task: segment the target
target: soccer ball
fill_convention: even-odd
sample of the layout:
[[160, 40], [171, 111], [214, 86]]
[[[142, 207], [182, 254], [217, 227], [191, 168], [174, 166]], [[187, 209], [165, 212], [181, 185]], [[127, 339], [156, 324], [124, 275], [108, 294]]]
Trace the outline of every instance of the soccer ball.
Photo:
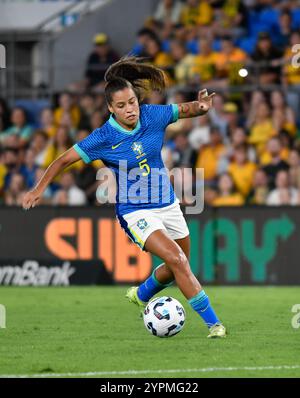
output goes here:
[[185, 311], [183, 307], [179, 301], [171, 297], [163, 296], [165, 297], [159, 297], [154, 299], [148, 303], [144, 311], [143, 317], [145, 326], [147, 330], [155, 336], [160, 337], [170, 337], [175, 335], [179, 333], [182, 329], [184, 325], [185, 321]]

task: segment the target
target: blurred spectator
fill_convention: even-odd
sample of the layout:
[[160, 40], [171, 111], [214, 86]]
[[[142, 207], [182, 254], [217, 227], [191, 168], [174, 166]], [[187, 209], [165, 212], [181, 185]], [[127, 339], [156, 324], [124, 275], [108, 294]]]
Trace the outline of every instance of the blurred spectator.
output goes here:
[[75, 178], [74, 174], [70, 171], [64, 173], [61, 177], [60, 182], [61, 189], [57, 191], [53, 199], [53, 205], [64, 205], [77, 206], [86, 204], [86, 197], [84, 191], [77, 187], [75, 183]]
[[239, 118], [238, 109], [237, 105], [233, 102], [226, 102], [224, 105], [223, 112], [224, 118], [226, 121], [227, 126], [226, 137], [230, 136], [231, 132], [235, 130], [239, 125]]
[[273, 124], [278, 134], [282, 131], [287, 132], [291, 137], [295, 136], [297, 129], [296, 124], [296, 120], [294, 112], [291, 107], [289, 107], [286, 103], [284, 96], [281, 91], [277, 90], [271, 91], [271, 101], [273, 120]]
[[22, 174], [24, 177], [26, 186], [30, 189], [33, 188], [35, 181], [35, 177], [36, 171], [38, 167], [35, 162], [35, 154], [33, 149], [27, 149], [25, 157], [25, 161], [21, 168], [22, 172]]
[[43, 131], [41, 130], [37, 130], [34, 134], [32, 139], [31, 141], [30, 148], [34, 151], [35, 157], [35, 163], [39, 166], [41, 166], [46, 163], [45, 157], [46, 158], [48, 142], [48, 138], [47, 134]]
[[40, 129], [47, 133], [48, 137], [51, 138], [55, 135], [56, 131], [56, 128], [54, 118], [54, 114], [51, 108], [46, 108], [42, 110], [40, 117]]
[[253, 75], [259, 77], [258, 82], [259, 84], [264, 85], [272, 84], [276, 83], [280, 83], [281, 75], [282, 51], [273, 45], [270, 37], [269, 33], [265, 32], [261, 32], [259, 35], [257, 44], [254, 52], [251, 57], [253, 61], [258, 62], [254, 67]]
[[187, 27], [192, 26], [197, 26], [208, 25], [212, 22], [213, 18], [213, 10], [209, 3], [209, 2], [201, 0], [186, 0], [186, 4], [183, 7], [181, 14], [181, 21], [183, 25]]
[[290, 12], [288, 8], [281, 10], [281, 12], [279, 18], [279, 23], [278, 28], [279, 26], [279, 31], [275, 39], [276, 44], [279, 48], [283, 48], [288, 46], [290, 37], [292, 32], [292, 17]]
[[86, 69], [85, 76], [87, 80], [87, 87], [90, 88], [103, 83], [105, 73], [109, 65], [119, 60], [120, 57], [118, 55], [110, 46], [108, 36], [104, 33], [99, 33], [94, 36], [93, 42], [94, 44], [94, 50], [89, 56], [87, 63]]
[[[299, 50], [300, 38], [300, 31], [295, 31], [290, 35], [289, 45], [285, 48], [284, 59], [284, 71], [283, 82], [287, 85], [296, 86], [300, 85], [300, 69], [299, 56], [300, 48]], [[297, 53], [293, 50], [298, 44], [298, 48]], [[294, 57], [294, 63], [292, 61]]]
[[219, 168], [221, 160], [225, 153], [225, 146], [223, 143], [222, 136], [218, 128], [212, 127], [210, 134], [210, 141], [207, 145], [203, 145], [200, 150], [196, 162], [196, 168], [204, 168], [204, 179], [209, 185], [213, 185], [217, 177], [220, 172]]
[[183, 42], [187, 42], [187, 30], [183, 24], [181, 23], [177, 23], [173, 28], [172, 33], [172, 37], [176, 40]]
[[144, 27], [137, 32], [137, 41], [134, 46], [130, 53], [131, 54], [135, 56], [141, 57], [145, 56], [145, 47], [148, 41], [149, 40], [154, 38], [155, 39], [157, 38], [156, 34], [152, 29]]
[[251, 127], [255, 122], [256, 115], [257, 113], [257, 109], [261, 103], [266, 103], [266, 97], [262, 90], [256, 89], [251, 94], [250, 102], [244, 110], [247, 115], [246, 120], [246, 124], [245, 124], [247, 128], [251, 128]]
[[220, 176], [218, 182], [218, 193], [217, 197], [213, 200], [213, 206], [240, 206], [244, 204], [244, 200], [241, 194], [236, 191], [232, 178], [229, 174], [225, 173]]
[[78, 106], [74, 104], [73, 98], [72, 98], [71, 94], [64, 92], [59, 97], [59, 107], [55, 109], [54, 114], [54, 120], [57, 127], [62, 124], [67, 125], [70, 129], [74, 129], [78, 127], [80, 119], [80, 110]]
[[289, 166], [290, 166], [289, 170], [290, 182], [292, 186], [298, 189], [300, 189], [300, 156], [298, 150], [295, 149], [290, 151], [288, 162]]
[[228, 172], [232, 177], [238, 191], [242, 194], [245, 199], [251, 191], [254, 174], [257, 168], [256, 164], [252, 162], [248, 159], [247, 152], [248, 154], [247, 147], [248, 146], [242, 145], [235, 149], [233, 156], [233, 161], [229, 165]]
[[180, 22], [180, 18], [182, 9], [182, 4], [180, 1], [176, 0], [161, 0], [158, 5], [156, 10], [154, 14], [154, 20], [155, 20], [162, 23], [167, 23], [176, 24]]
[[64, 126], [59, 126], [57, 129], [56, 134], [53, 138], [52, 144], [48, 145], [48, 146], [46, 150], [45, 161], [43, 165], [43, 167], [47, 167], [59, 156], [73, 145], [73, 142], [70, 137], [68, 128]]
[[278, 137], [273, 137], [268, 143], [268, 151], [271, 157], [270, 163], [269, 163], [263, 168], [267, 175], [269, 179], [269, 185], [270, 189], [273, 189], [275, 185], [275, 180], [278, 172], [281, 171], [286, 171], [290, 168], [287, 162], [281, 159], [281, 150], [282, 148], [280, 140]]
[[26, 192], [26, 188], [24, 178], [22, 174], [15, 173], [13, 174], [12, 174], [8, 188], [5, 193], [5, 204], [9, 206], [15, 205], [17, 206], [21, 206], [23, 197]]
[[274, 151], [274, 145], [277, 149], [278, 143], [279, 141], [280, 146], [280, 158], [285, 161], [287, 161], [289, 156], [289, 149], [283, 146], [282, 144], [282, 140], [280, 136], [276, 137], [275, 138], [275, 139], [271, 138], [267, 143], [265, 148], [260, 155], [258, 160], [259, 160], [260, 165], [264, 166], [270, 164], [272, 160], [271, 150], [272, 151]]
[[193, 79], [194, 73], [193, 69], [194, 63], [194, 55], [187, 53], [184, 43], [174, 40], [171, 43], [171, 49], [170, 53], [174, 62], [175, 62], [174, 69], [174, 77], [177, 84], [183, 85], [187, 85]]
[[259, 155], [259, 157], [265, 148], [265, 144], [270, 138], [276, 134], [276, 131], [272, 122], [270, 112], [270, 108], [266, 102], [261, 102], [257, 107], [256, 112], [252, 126], [250, 126], [250, 135], [248, 141], [251, 144], [255, 145]]
[[215, 9], [215, 21], [214, 28], [215, 32], [221, 35], [225, 34], [230, 32], [233, 36], [240, 36], [245, 34], [247, 23], [247, 10], [244, 5], [242, 0], [238, 0], [234, 1], [230, 0], [226, 0], [222, 1], [219, 1], [221, 7]]
[[212, 125], [217, 126], [222, 134], [223, 137], [226, 137], [227, 133], [227, 121], [225, 116], [224, 107], [224, 98], [221, 94], [217, 93], [215, 94], [213, 104], [214, 104], [213, 108], [209, 111], [209, 116], [211, 120]]
[[267, 205], [296, 205], [298, 201], [298, 194], [297, 190], [289, 185], [289, 175], [287, 171], [281, 170], [276, 176], [276, 188], [270, 192], [267, 198]]
[[81, 119], [80, 117], [80, 122], [78, 128], [81, 129], [87, 129], [91, 130], [90, 121], [91, 116], [92, 116], [96, 109], [95, 102], [93, 95], [88, 93], [85, 93], [80, 99], [79, 105], [80, 109]]
[[26, 144], [30, 138], [33, 132], [32, 127], [27, 123], [27, 119], [26, 114], [24, 109], [17, 107], [13, 109], [11, 116], [11, 127], [10, 127], [2, 132], [0, 132], [0, 142], [5, 146], [7, 140], [10, 136], [15, 135], [19, 137], [20, 141], [20, 145]]
[[104, 123], [104, 119], [101, 113], [101, 112], [96, 110], [90, 115], [89, 126], [91, 131], [93, 131], [98, 128], [102, 126]]
[[229, 83], [234, 83], [240, 79], [238, 74], [238, 70], [242, 68], [247, 59], [247, 54], [242, 50], [234, 46], [234, 44], [229, 36], [223, 36], [221, 43], [221, 51], [218, 55], [216, 59], [217, 76], [220, 80], [223, 86]]
[[[97, 173], [97, 169], [104, 167], [103, 163], [99, 160], [87, 164], [81, 160], [75, 164], [76, 168], [75, 178], [76, 184], [81, 190], [85, 192], [86, 197], [89, 204], [93, 204], [95, 201], [95, 193], [99, 185], [99, 183], [96, 178]], [[76, 142], [80, 142], [90, 134], [87, 130], [79, 130], [76, 136]]]
[[188, 136], [189, 143], [192, 149], [199, 151], [202, 145], [208, 144], [210, 140], [210, 129], [209, 116], [206, 114], [196, 120], [197, 124], [195, 126], [191, 131]]
[[21, 170], [20, 155], [19, 157], [20, 152], [19, 149], [7, 148], [6, 147], [3, 151], [2, 157], [2, 161], [5, 168], [4, 187], [6, 189], [9, 187], [12, 175], [15, 174], [21, 173], [20, 168]]
[[211, 43], [208, 38], [202, 37], [199, 41], [199, 45], [200, 49], [199, 54], [195, 56], [194, 61], [194, 65], [193, 72], [199, 83], [205, 83], [214, 79], [216, 75], [216, 65], [215, 67], [217, 61], [218, 53], [212, 50]]
[[260, 169], [257, 169], [254, 174], [253, 183], [253, 187], [249, 196], [249, 202], [250, 204], [261, 205], [265, 205], [267, 200], [267, 197], [269, 193], [268, 181], [268, 177], [264, 170]]
[[179, 166], [187, 167], [191, 167], [192, 149], [189, 145], [188, 139], [186, 135], [181, 133], [182, 134], [177, 134], [174, 140], [174, 146], [172, 149], [173, 167], [181, 167]]
[[93, 166], [89, 164], [83, 163], [82, 168], [78, 170], [75, 176], [75, 181], [77, 186], [85, 193], [87, 200], [89, 204], [93, 204], [95, 201], [95, 193], [99, 185], [96, 179], [97, 170]]
[[174, 62], [171, 56], [162, 50], [162, 46], [160, 41], [156, 38], [151, 38], [146, 42], [145, 49], [145, 54], [148, 59], [149, 57], [149, 61], [153, 63], [156, 66], [166, 71], [170, 70], [173, 65]]
[[257, 162], [256, 161], [256, 153], [255, 149], [251, 146], [247, 145], [247, 136], [244, 128], [240, 127], [236, 127], [238, 128], [233, 129], [230, 134], [230, 145], [228, 145], [227, 157], [231, 157], [233, 154], [234, 150], [240, 147], [241, 146], [246, 146], [247, 148], [247, 156], [249, 160], [253, 163]]

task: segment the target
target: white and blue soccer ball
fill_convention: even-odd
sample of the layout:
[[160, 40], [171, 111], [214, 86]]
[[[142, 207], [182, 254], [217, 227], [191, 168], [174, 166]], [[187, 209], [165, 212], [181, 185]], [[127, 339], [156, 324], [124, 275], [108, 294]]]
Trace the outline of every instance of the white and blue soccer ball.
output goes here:
[[153, 335], [159, 337], [170, 337], [175, 335], [179, 333], [182, 329], [184, 325], [185, 321], [185, 311], [183, 307], [179, 301], [174, 298], [165, 296], [156, 298], [150, 301], [145, 308], [143, 316], [145, 326], [148, 331]]

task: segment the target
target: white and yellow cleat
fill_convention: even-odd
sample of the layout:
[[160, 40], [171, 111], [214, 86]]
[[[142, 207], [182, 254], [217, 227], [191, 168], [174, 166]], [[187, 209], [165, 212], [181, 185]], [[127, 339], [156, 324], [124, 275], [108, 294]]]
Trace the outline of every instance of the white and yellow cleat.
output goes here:
[[143, 313], [147, 303], [140, 300], [137, 294], [138, 288], [139, 287], [132, 287], [128, 289], [125, 297], [129, 299], [129, 302], [133, 303], [137, 305], [140, 311], [141, 317], [143, 316]]
[[214, 324], [209, 330], [209, 336], [208, 334], [207, 338], [225, 338], [226, 336], [226, 329], [224, 325], [220, 324]]

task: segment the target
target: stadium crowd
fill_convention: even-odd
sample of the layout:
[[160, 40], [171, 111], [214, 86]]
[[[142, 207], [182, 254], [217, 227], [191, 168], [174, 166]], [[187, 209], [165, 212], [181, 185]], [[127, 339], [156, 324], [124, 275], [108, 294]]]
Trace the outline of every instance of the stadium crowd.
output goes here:
[[[177, 103], [194, 100], [200, 87], [216, 92], [214, 107], [207, 115], [193, 119], [181, 119], [167, 128], [165, 142], [162, 152], [165, 164], [170, 170], [174, 168], [205, 168], [205, 201], [207, 205], [218, 206], [239, 205], [300, 205], [300, 121], [299, 110], [300, 66], [297, 61], [297, 54], [291, 48], [300, 42], [300, 1], [248, 0], [161, 0], [154, 14], [146, 20], [137, 35], [131, 54], [143, 57], [164, 70], [168, 88], [166, 93], [153, 92], [145, 101], [156, 104]], [[20, 205], [25, 191], [32, 188], [48, 165], [59, 155], [105, 122], [109, 116], [103, 92], [105, 69], [119, 58], [105, 33], [99, 33], [94, 38], [94, 48], [87, 61], [84, 79], [71, 85], [53, 99], [53, 107], [44, 108], [35, 122], [30, 124], [25, 110], [18, 106], [9, 108], [5, 100], [0, 99], [0, 202], [6, 205]], [[50, 185], [42, 199], [42, 204], [65, 205], [99, 204], [95, 193], [102, 195], [96, 176], [98, 168], [104, 167], [100, 160], [88, 165], [80, 161], [69, 168]], [[195, 174], [185, 184], [195, 187], [198, 182]], [[187, 193], [183, 201], [190, 202]]]

